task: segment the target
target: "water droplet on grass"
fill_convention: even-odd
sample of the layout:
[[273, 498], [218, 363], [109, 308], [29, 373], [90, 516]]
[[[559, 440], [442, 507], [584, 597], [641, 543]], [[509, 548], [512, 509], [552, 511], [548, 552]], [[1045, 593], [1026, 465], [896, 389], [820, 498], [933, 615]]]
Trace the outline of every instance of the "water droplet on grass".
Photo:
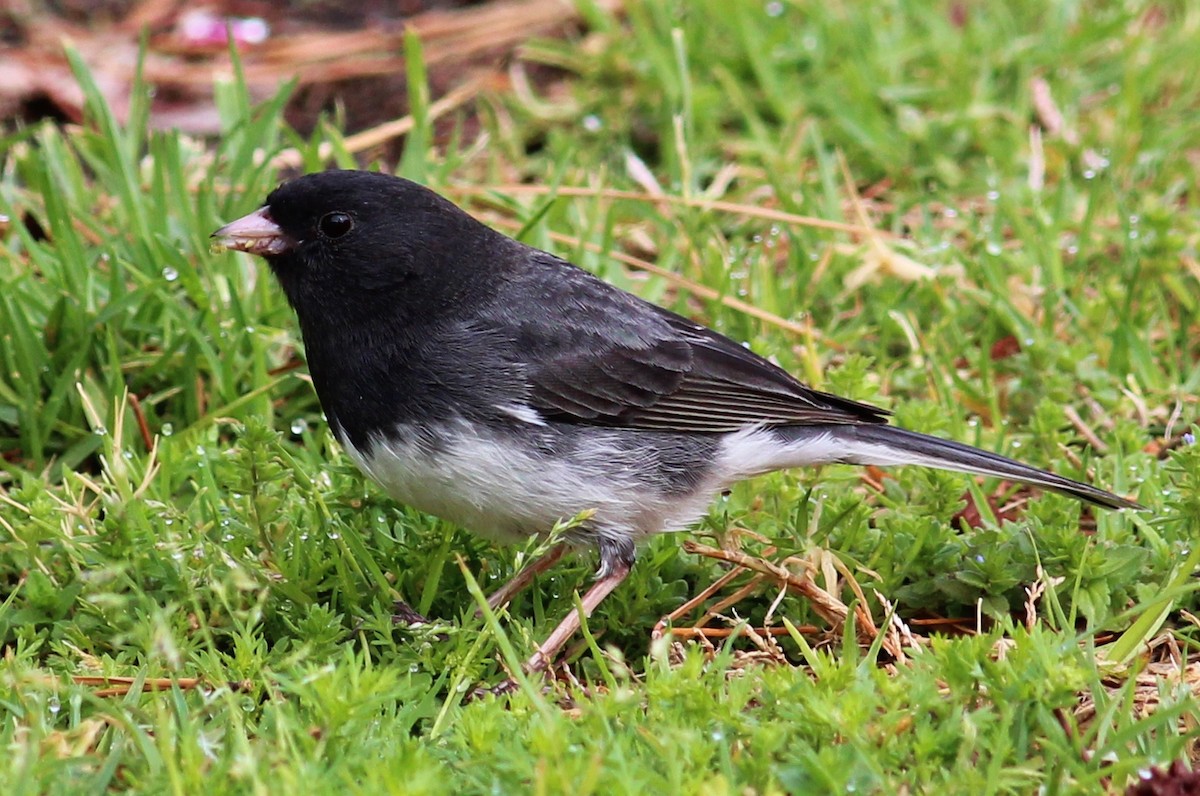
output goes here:
[[165, 280], [169, 282], [176, 281], [179, 277], [179, 273], [174, 267], [167, 266], [162, 269], [162, 275]]
[[165, 437], [169, 437], [174, 433], [173, 424], [168, 422], [163, 424], [161, 428], [161, 435]]
[[296, 418], [290, 425], [290, 430], [293, 435], [302, 435], [307, 429], [307, 422], [301, 418]]

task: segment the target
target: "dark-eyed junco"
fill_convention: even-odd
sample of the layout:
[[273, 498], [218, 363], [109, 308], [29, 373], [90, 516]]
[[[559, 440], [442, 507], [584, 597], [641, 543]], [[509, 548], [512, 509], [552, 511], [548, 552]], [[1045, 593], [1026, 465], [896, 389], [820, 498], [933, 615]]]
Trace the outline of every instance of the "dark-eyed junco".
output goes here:
[[[610, 285], [568, 262], [497, 233], [426, 187], [390, 175], [357, 171], [331, 171], [298, 178], [271, 192], [262, 208], [214, 232], [221, 244], [265, 257], [298, 315], [313, 383], [335, 435], [359, 467], [396, 499], [504, 543], [546, 533], [558, 521], [591, 509], [590, 518], [567, 535], [567, 544], [598, 549], [601, 568], [582, 604], [588, 613], [628, 575], [639, 541], [654, 533], [685, 528], [703, 514], [713, 495], [736, 481], [778, 469], [832, 463], [890, 466], [913, 464], [1032, 483], [1105, 508], [1134, 508], [1137, 504], [1106, 491], [966, 445], [890, 426], [882, 409], [811, 389], [778, 367], [722, 335]], [[572, 610], [528, 664], [533, 670], [545, 666], [580, 623]], [[492, 598], [498, 605], [563, 554], [559, 546]]]

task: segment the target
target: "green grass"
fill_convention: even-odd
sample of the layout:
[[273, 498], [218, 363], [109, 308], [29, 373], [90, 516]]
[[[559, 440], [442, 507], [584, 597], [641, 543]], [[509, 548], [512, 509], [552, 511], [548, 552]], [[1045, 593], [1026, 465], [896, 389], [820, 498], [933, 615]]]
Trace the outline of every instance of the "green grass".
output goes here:
[[[400, 166], [502, 228], [732, 336], [818, 385], [894, 409], [898, 423], [995, 449], [1135, 496], [1150, 512], [1096, 515], [1094, 528], [1071, 499], [1040, 494], [1008, 520], [955, 521], [968, 493], [981, 505], [999, 486], [912, 468], [890, 472], [877, 493], [851, 467], [775, 474], [738, 486], [696, 532], [766, 554], [736, 528], [769, 536], [784, 555], [839, 561], [861, 586], [876, 624], [894, 607], [900, 620], [957, 616], [981, 635], [939, 637], [898, 664], [851, 633], [779, 637], [778, 665], [756, 665], [745, 633], [706, 650], [650, 642], [653, 624], [727, 570], [680, 551], [678, 535], [652, 541], [629, 579], [594, 615], [571, 668], [583, 684], [467, 702], [472, 687], [499, 679], [503, 655], [526, 656], [587, 586], [595, 561], [565, 561], [493, 622], [476, 619], [472, 589], [498, 586], [531, 551], [502, 550], [387, 499], [337, 451], [303, 371], [296, 321], [267, 273], [246, 256], [209, 252], [209, 232], [259, 204], [278, 178], [269, 156], [294, 145], [311, 171], [326, 140], [343, 166], [354, 161], [331, 126], [304, 141], [279, 120], [286, 95], [254, 108], [236, 82], [217, 86], [226, 131], [211, 147], [172, 133], [146, 133], [145, 87], [135, 89], [129, 123], [118, 125], [79, 66], [89, 116], [82, 128], [10, 128], [0, 148], [0, 490], [0, 787], [5, 793], [386, 792], [873, 792], [1050, 793], [1120, 791], [1148, 767], [1193, 754], [1200, 707], [1187, 686], [1165, 677], [1139, 689], [1132, 676], [1148, 664], [1142, 643], [1166, 630], [1184, 656], [1196, 657], [1194, 565], [1200, 513], [1200, 450], [1178, 437], [1197, 419], [1197, 130], [1200, 125], [1200, 12], [1190, 4], [1020, 3], [952, 4], [635, 3], [617, 20], [583, 3], [593, 32], [587, 41], [535, 41], [524, 53], [569, 75], [567, 98], [481, 97], [482, 138], [435, 136], [423, 91], [414, 89], [416, 129]], [[877, 240], [703, 206], [708, 199], [858, 224], [842, 158]], [[1030, 178], [1035, 78], [1048, 83], [1069, 134], [1043, 133], [1044, 184]], [[779, 592], [768, 583], [725, 612], [761, 626]], [[617, 263], [607, 252], [627, 252], [709, 289], [705, 295]], [[678, 202], [606, 197], [601, 190], [644, 192], [635, 160]], [[771, 615], [827, 627], [805, 600], [787, 595]], [[435, 620], [424, 628], [394, 627], [389, 614], [398, 597]], [[134, 677], [129, 694], [113, 696], [72, 676]], [[898, 254], [937, 271], [927, 280], [888, 268]], [[1096, 431], [1106, 451], [1084, 445], [1068, 411]], [[1026, 629], [1026, 587], [1048, 585]], [[818, 574], [817, 581], [849, 604], [853, 591]], [[419, 52], [410, 46], [410, 82], [423, 82]], [[741, 299], [770, 315], [750, 316], [726, 300]], [[874, 244], [885, 267], [862, 271]]]

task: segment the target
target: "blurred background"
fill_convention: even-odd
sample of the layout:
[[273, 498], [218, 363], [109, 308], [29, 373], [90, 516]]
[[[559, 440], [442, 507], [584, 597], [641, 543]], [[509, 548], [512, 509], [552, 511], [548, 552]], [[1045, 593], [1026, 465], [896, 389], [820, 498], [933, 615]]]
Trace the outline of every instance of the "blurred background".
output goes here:
[[[221, 126], [213, 101], [213, 78], [232, 72], [228, 36], [235, 40], [252, 98], [262, 101], [274, 95], [283, 81], [297, 81], [285, 117], [300, 132], [311, 132], [320, 113], [337, 113], [350, 133], [405, 114], [407, 106], [403, 42], [406, 29], [423, 39], [431, 91], [436, 97], [479, 70], [492, 72], [501, 85], [507, 80], [496, 68], [518, 56], [521, 44], [532, 37], [578, 34], [584, 25], [575, 4], [558, 0], [397, 0], [257, 2], [241, 0], [195, 3], [172, 0], [62, 0], [58, 2], [11, 0], [0, 6], [0, 117], [10, 124], [49, 118], [78, 123], [83, 117], [83, 95], [62, 52], [65, 41], [77, 48], [119, 119], [129, 106], [128, 94], [138, 67], [155, 90], [150, 119], [152, 126], [196, 134], [215, 134]], [[542, 66], [530, 76], [537, 83], [553, 82], [556, 71]], [[621, 0], [602, 0], [595, 7], [616, 11]], [[145, 58], [139, 65], [139, 47], [145, 39]]]

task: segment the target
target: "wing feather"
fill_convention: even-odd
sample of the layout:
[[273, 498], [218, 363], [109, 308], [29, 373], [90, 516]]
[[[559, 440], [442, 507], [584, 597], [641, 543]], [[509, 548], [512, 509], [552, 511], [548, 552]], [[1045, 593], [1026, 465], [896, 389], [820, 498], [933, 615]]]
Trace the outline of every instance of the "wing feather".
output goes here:
[[[522, 275], [525, 282], [502, 303], [500, 296], [491, 314], [492, 322], [507, 329], [527, 382], [529, 403], [548, 420], [633, 428], [710, 433], [726, 432], [759, 425], [854, 424], [887, 422], [885, 410], [811, 389], [779, 367], [723, 335], [620, 290], [563, 261], [538, 252], [540, 259]], [[562, 313], [548, 325], [545, 315], [552, 309], [544, 305], [522, 307], [517, 295], [552, 297]]]

